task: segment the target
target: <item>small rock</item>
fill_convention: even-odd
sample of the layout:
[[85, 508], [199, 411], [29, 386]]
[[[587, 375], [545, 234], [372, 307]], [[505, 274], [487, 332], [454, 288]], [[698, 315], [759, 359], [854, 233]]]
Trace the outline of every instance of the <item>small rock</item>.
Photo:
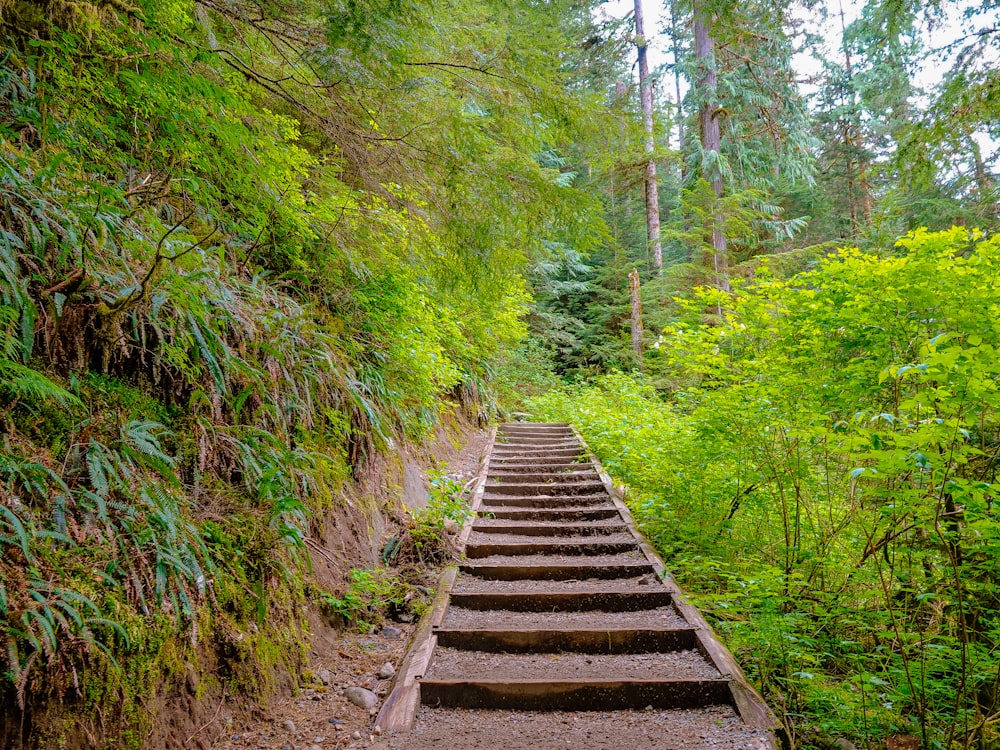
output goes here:
[[377, 676], [381, 679], [390, 679], [395, 676], [395, 669], [392, 663], [386, 661], [381, 667], [377, 673]]
[[402, 630], [393, 626], [387, 626], [382, 627], [381, 636], [389, 640], [399, 640], [402, 636]]
[[372, 691], [359, 687], [353, 686], [346, 689], [344, 695], [353, 704], [360, 707], [371, 710], [379, 703], [378, 698]]
[[294, 722], [289, 719], [285, 719], [281, 724], [282, 728], [286, 731], [293, 734], [296, 730], [296, 726]]
[[336, 726], [339, 726], [343, 724], [343, 722], [337, 718], [329, 718], [329, 723]]
[[361, 739], [364, 737], [363, 736], [360, 731], [355, 731], [352, 735], [353, 740], [354, 739]]
[[460, 527], [458, 523], [452, 519], [446, 519], [443, 526], [444, 531], [448, 534], [456, 535], [461, 531]]
[[376, 725], [373, 730], [375, 736], [381, 736], [383, 731], [381, 727], [378, 725]]
[[293, 750], [293, 748], [289, 745], [286, 744], [281, 746], [281, 750]]
[[848, 740], [844, 738], [838, 738], [832, 743], [839, 750], [857, 750], [857, 747], [853, 743]]
[[398, 621], [405, 623], [412, 623], [414, 619], [414, 615], [410, 613], [403, 613], [398, 616]]
[[317, 744], [313, 744], [305, 747], [304, 750], [324, 750], [321, 746]]
[[326, 737], [315, 737], [313, 741], [314, 741], [314, 743], [318, 745], [321, 744], [326, 741]]
[[319, 671], [318, 676], [319, 680], [325, 685], [329, 685], [333, 682], [333, 677], [332, 673], [328, 670], [324, 670]]

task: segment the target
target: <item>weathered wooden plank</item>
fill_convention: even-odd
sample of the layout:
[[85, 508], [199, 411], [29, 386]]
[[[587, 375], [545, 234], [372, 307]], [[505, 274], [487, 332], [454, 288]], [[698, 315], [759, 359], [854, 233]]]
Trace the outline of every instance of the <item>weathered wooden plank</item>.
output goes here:
[[633, 612], [670, 606], [673, 599], [672, 593], [659, 586], [650, 586], [648, 591], [603, 591], [541, 592], [524, 593], [510, 592], [452, 592], [450, 605], [467, 609], [516, 611], [521, 612], [579, 612], [584, 611]]
[[701, 707], [707, 705], [730, 705], [733, 700], [728, 681], [724, 679], [650, 680], [424, 680], [420, 682], [421, 702], [428, 706], [492, 709], [554, 711], [574, 711], [640, 709], [650, 706], [661, 709]]
[[552, 653], [565, 651], [599, 654], [614, 654], [659, 653], [698, 648], [697, 632], [692, 628], [672, 628], [546, 629], [475, 629], [447, 628], [443, 626], [436, 629], [437, 644], [444, 648], [511, 653]]

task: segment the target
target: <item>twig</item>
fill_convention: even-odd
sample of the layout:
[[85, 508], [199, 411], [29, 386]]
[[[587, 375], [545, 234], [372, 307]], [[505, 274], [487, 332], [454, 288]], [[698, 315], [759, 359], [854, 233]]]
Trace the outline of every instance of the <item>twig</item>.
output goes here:
[[304, 537], [303, 539], [306, 544], [314, 551], [332, 564], [339, 566], [343, 561], [335, 558], [316, 542], [308, 537]]
[[183, 745], [187, 745], [194, 737], [214, 723], [217, 718], [226, 699], [227, 688], [224, 684], [221, 698], [215, 713], [212, 718], [193, 733], [184, 741]]
[[42, 291], [42, 295], [47, 296], [53, 295], [71, 286], [77, 285], [83, 280], [85, 272], [83, 268], [77, 268], [69, 274], [65, 280], [54, 285]]

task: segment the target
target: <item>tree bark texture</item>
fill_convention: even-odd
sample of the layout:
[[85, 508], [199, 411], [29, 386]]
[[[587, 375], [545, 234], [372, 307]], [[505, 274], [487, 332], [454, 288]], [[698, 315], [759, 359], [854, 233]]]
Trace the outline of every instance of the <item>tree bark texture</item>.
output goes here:
[[[849, 46], [845, 43], [843, 47], [845, 62], [846, 86], [845, 97], [848, 108], [848, 114], [844, 119], [842, 137], [847, 154], [845, 167], [848, 177], [848, 197], [853, 235], [858, 236], [871, 224], [873, 207], [871, 190], [867, 180], [868, 165], [864, 156], [865, 150], [860, 130], [858, 109], [854, 87], [853, 64]], [[842, 38], [846, 38], [847, 26], [842, 1], [839, 10]]]
[[634, 0], [635, 39], [638, 53], [638, 60], [640, 91], [640, 99], [646, 138], [645, 149], [648, 156], [645, 173], [645, 191], [647, 234], [648, 249], [652, 251], [654, 268], [657, 274], [662, 274], [662, 248], [660, 236], [660, 222], [656, 164], [654, 159], [655, 143], [653, 124], [653, 94], [647, 55], [647, 40], [645, 34], [642, 0]]
[[[702, 104], [699, 113], [699, 133], [703, 152], [710, 154], [705, 171], [705, 178], [711, 185], [717, 202], [721, 200], [724, 190], [723, 179], [719, 161], [721, 150], [721, 130], [718, 117], [717, 80], [715, 65], [715, 43], [710, 30], [711, 18], [706, 16], [706, 11], [696, 4], [694, 8], [694, 30], [695, 52], [698, 73], [696, 83]], [[724, 218], [718, 209], [714, 215], [712, 225], [713, 266], [715, 271], [717, 286], [725, 291], [730, 291], [728, 265], [727, 241], [724, 231]]]
[[629, 275], [629, 284], [631, 308], [631, 331], [632, 347], [637, 357], [641, 359], [643, 348], [642, 343], [643, 333], [641, 299], [640, 290], [640, 277], [637, 269], [633, 269]]

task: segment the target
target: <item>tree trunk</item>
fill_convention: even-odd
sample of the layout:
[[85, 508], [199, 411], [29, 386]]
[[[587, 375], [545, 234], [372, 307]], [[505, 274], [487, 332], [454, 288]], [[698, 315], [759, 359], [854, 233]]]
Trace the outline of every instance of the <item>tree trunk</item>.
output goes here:
[[648, 249], [652, 250], [654, 268], [657, 274], [662, 274], [662, 249], [660, 237], [660, 222], [656, 164], [654, 159], [655, 143], [653, 124], [653, 95], [647, 56], [647, 41], [645, 36], [642, 0], [635, 0], [634, 10], [635, 30], [635, 41], [638, 52], [638, 60], [641, 106], [646, 137], [645, 148], [648, 157], [645, 174], [645, 191], [647, 234]]
[[[705, 15], [705, 11], [696, 4], [694, 10], [694, 21], [695, 53], [698, 73], [696, 83], [702, 104], [699, 115], [699, 132], [703, 152], [711, 155], [705, 168], [705, 179], [711, 184], [717, 203], [722, 199], [724, 185], [719, 160], [721, 152], [721, 130], [718, 118], [717, 83], [714, 54], [714, 41], [710, 32], [711, 19]], [[715, 271], [717, 287], [725, 291], [730, 291], [728, 267], [727, 240], [724, 231], [724, 219], [720, 210], [716, 210], [712, 224], [713, 267]]]
[[[676, 100], [676, 117], [678, 150], [683, 155], [685, 143], [684, 134], [684, 123], [680, 61], [681, 56], [680, 45], [680, 34], [678, 26], [679, 11], [678, 6], [678, 0], [671, 0], [670, 8], [671, 14], [671, 27], [672, 49], [674, 79]], [[681, 158], [681, 176], [683, 181], [685, 166], [685, 160]]]
[[629, 284], [631, 308], [631, 331], [632, 347], [635, 354], [641, 363], [642, 352], [643, 348], [642, 344], [643, 334], [641, 301], [640, 290], [640, 281], [639, 274], [637, 269], [633, 269], [629, 275]]
[[839, 12], [845, 64], [846, 87], [845, 96], [848, 106], [843, 137], [848, 155], [845, 166], [848, 177], [849, 200], [852, 228], [856, 238], [871, 226], [872, 197], [867, 178], [868, 165], [864, 156], [864, 147], [860, 126], [860, 116], [854, 84], [853, 65], [850, 48], [846, 41], [847, 27], [842, 1], [839, 7]]

